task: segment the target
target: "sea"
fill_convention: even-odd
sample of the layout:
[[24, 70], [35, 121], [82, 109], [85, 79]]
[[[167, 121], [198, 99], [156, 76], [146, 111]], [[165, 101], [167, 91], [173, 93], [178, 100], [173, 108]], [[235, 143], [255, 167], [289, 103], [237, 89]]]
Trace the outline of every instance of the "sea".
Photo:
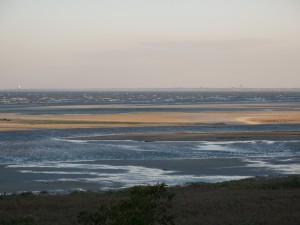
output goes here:
[[[65, 129], [48, 129], [0, 131], [0, 193], [9, 192], [36, 191], [46, 190], [56, 192], [66, 192], [76, 190], [125, 188], [135, 185], [165, 182], [169, 185], [182, 185], [192, 182], [216, 182], [260, 176], [279, 176], [300, 174], [300, 138], [296, 141], [271, 141], [267, 140], [210, 142], [200, 141], [139, 142], [135, 141], [99, 141], [95, 140], [81, 141], [64, 139], [71, 137], [79, 137], [135, 133], [188, 132], [228, 132], [251, 131], [300, 131], [300, 124], [239, 125], [230, 125], [216, 124], [215, 125], [173, 126], [116, 127]], [[180, 112], [241, 111], [253, 110], [264, 111], [289, 110], [300, 112], [300, 91], [23, 91], [0, 91], [0, 116], [5, 113], [37, 115], [46, 114], [63, 114], [67, 115], [90, 114], [119, 114], [143, 112]], [[181, 167], [170, 170], [163, 169], [159, 166], [144, 164], [143, 162], [151, 163], [178, 162], [184, 160], [195, 160], [200, 163], [198, 172], [179, 171]], [[50, 108], [46, 106], [76, 106], [79, 105], [103, 105], [103, 107], [67, 107]], [[215, 165], [209, 165], [203, 170], [203, 162], [210, 162]], [[213, 106], [221, 104], [229, 104], [226, 108]], [[182, 105], [191, 105], [187, 108], [178, 107]], [[124, 105], [124, 107], [110, 107], [114, 105]], [[152, 106], [150, 107], [125, 107], [129, 106]], [[231, 163], [223, 165], [219, 160]], [[196, 107], [201, 104], [206, 107]], [[256, 104], [260, 106], [252, 107]]]

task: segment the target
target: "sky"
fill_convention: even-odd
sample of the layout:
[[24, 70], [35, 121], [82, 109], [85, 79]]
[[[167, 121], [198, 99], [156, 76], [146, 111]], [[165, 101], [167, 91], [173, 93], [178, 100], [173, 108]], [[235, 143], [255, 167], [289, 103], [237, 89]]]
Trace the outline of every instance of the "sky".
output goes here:
[[300, 88], [300, 0], [129, 0], [0, 0], [0, 89], [14, 89], [20, 84], [22, 88], [27, 89], [121, 88], [198, 88], [202, 87], [219, 88], [243, 87], [254, 88]]

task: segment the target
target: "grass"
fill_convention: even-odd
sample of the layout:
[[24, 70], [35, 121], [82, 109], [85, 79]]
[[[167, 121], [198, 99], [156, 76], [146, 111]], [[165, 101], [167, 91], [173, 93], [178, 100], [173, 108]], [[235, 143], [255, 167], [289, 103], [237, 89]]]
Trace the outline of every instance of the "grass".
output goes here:
[[[226, 182], [214, 184], [200, 183], [192, 184], [182, 187], [172, 187], [168, 190], [175, 194], [172, 212], [175, 217], [175, 225], [210, 225], [214, 224], [233, 225], [286, 225], [300, 225], [300, 176], [287, 177], [268, 179], [260, 178]], [[0, 225], [6, 225], [74, 225], [78, 224], [77, 219], [77, 215], [83, 210], [94, 212], [102, 205], [113, 205], [119, 202], [121, 199], [128, 198], [129, 189], [104, 192], [98, 191], [75, 192], [65, 195], [51, 195], [44, 192], [37, 194], [26, 193], [15, 195], [2, 195], [0, 198]]]

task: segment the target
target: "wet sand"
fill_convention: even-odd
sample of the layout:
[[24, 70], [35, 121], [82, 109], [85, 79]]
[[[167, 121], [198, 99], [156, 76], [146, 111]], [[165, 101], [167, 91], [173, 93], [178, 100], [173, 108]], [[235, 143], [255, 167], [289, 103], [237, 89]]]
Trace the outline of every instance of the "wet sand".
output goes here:
[[147, 142], [164, 141], [224, 141], [247, 141], [260, 140], [281, 141], [285, 141], [300, 140], [300, 131], [271, 131], [267, 132], [231, 132], [199, 133], [158, 133], [136, 134], [121, 134], [101, 136], [76, 137], [74, 138], [64, 138], [70, 140], [122, 140], [139, 141]]

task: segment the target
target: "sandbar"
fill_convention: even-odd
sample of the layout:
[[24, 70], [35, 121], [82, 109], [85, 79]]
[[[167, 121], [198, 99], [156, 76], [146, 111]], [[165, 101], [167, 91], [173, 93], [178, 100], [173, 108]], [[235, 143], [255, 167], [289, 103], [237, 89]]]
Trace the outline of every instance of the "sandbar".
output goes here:
[[296, 111], [249, 111], [244, 112], [211, 112], [189, 113], [174, 113], [176, 112], [166, 113], [151, 112], [143, 113], [113, 114], [69, 115], [37, 115], [7, 114], [0, 114], [0, 130], [37, 129], [55, 129], [99, 127], [150, 126], [184, 126], [201, 125], [252, 124], [300, 124], [300, 112]]
[[[209, 107], [223, 107], [225, 111], [185, 112], [133, 112], [121, 114], [116, 113], [108, 114], [43, 114], [35, 115], [4, 113], [0, 113], [0, 131], [8, 130], [31, 129], [60, 129], [75, 128], [110, 127], [146, 126], [182, 126], [205, 125], [250, 124], [300, 124], [300, 111], [295, 108], [292, 110], [289, 109], [284, 105], [273, 105], [280, 109], [267, 111], [263, 110], [253, 110], [265, 105], [250, 105], [253, 109], [237, 111], [226, 111], [226, 107], [231, 107], [233, 105], [209, 105]], [[186, 106], [175, 106], [178, 107], [204, 107], [197, 105], [188, 105]], [[244, 105], [237, 105], [233, 107], [250, 107], [246, 104]], [[132, 107], [154, 107], [152, 106], [129, 106]], [[176, 107], [166, 105], [161, 107]], [[92, 107], [90, 106], [76, 106], [79, 107]], [[126, 107], [124, 106], [110, 106], [113, 107]], [[297, 106], [297, 104], [288, 106]]]
[[128, 134], [118, 134], [114, 135], [96, 136], [64, 138], [70, 140], [120, 140], [141, 141], [145, 142], [166, 141], [248, 141], [259, 140], [282, 141], [293, 141], [291, 140], [300, 141], [300, 131], [265, 131], [263, 132], [225, 132], [203, 133], [150, 133]]

